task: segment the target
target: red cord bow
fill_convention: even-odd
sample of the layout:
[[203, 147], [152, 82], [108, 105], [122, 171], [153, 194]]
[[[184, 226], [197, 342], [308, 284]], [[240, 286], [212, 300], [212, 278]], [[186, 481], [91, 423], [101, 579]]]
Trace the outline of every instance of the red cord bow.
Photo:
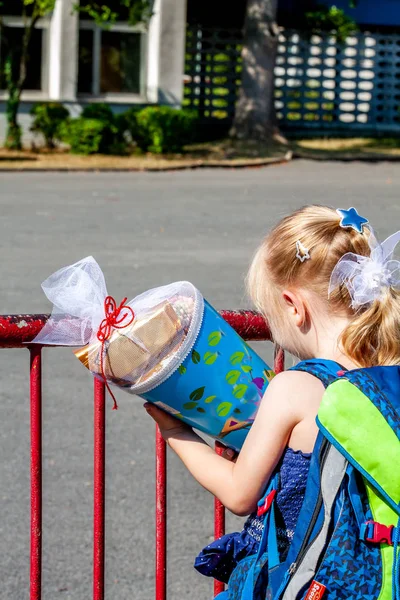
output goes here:
[[113, 329], [121, 329], [130, 325], [133, 321], [135, 317], [134, 313], [131, 307], [124, 305], [128, 298], [124, 298], [118, 307], [117, 307], [115, 299], [111, 296], [105, 297], [104, 305], [105, 317], [101, 323], [98, 330], [97, 335], [98, 340], [102, 343], [100, 357], [100, 363], [101, 373], [106, 387], [114, 402], [113, 410], [117, 410], [118, 406], [114, 395], [108, 384], [104, 371], [104, 359], [105, 343], [111, 335]]

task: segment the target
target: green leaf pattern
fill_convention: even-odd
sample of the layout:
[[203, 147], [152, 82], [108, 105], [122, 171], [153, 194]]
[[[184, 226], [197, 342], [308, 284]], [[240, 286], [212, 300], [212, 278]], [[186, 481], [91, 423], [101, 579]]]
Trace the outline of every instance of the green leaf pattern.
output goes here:
[[[237, 367], [228, 372], [225, 377], [227, 383], [232, 386], [232, 393], [235, 398], [239, 400], [243, 399], [249, 386], [243, 383], [238, 383], [241, 373], [248, 375], [251, 379], [253, 367], [248, 364], [242, 364], [242, 361], [248, 362], [251, 356], [245, 344], [242, 345], [244, 351], [236, 351], [230, 356], [229, 361], [231, 365]], [[190, 401], [183, 405], [184, 409], [191, 410], [195, 409], [200, 413], [205, 414], [206, 410], [197, 404], [201, 401], [205, 404], [210, 404], [218, 397], [215, 395], [209, 395], [204, 398], [205, 392], [205, 385], [192, 391], [189, 397]], [[216, 411], [218, 416], [223, 418], [229, 415], [233, 407], [233, 403], [228, 401], [224, 401], [217, 405]], [[223, 336], [222, 331], [212, 331], [208, 336], [208, 345], [213, 348], [219, 344]], [[217, 351], [205, 351], [203, 358], [204, 365], [213, 365], [218, 358], [219, 354]], [[201, 361], [201, 357], [198, 351], [193, 349], [191, 355], [191, 359], [194, 364], [199, 364]], [[178, 370], [182, 376], [186, 372], [187, 368], [181, 365]], [[232, 412], [238, 416], [242, 412], [239, 408], [235, 408]], [[271, 379], [272, 372], [267, 374], [269, 374]]]
[[229, 413], [232, 407], [232, 403], [228, 402], [223, 402], [219, 404], [217, 408], [217, 412], [218, 416], [222, 417], [226, 417]]
[[216, 361], [218, 357], [218, 353], [216, 352], [209, 352], [209, 351], [204, 354], [203, 359], [206, 365], [211, 365]]
[[232, 365], [236, 365], [238, 364], [242, 361], [245, 356], [245, 353], [243, 352], [236, 352], [230, 356], [230, 362]]
[[198, 388], [192, 392], [191, 393], [189, 397], [191, 398], [189, 399], [196, 402], [202, 399], [205, 389], [204, 385], [203, 387]]
[[188, 410], [194, 409], [197, 405], [197, 403], [195, 402], [188, 402], [183, 405], [183, 409], [184, 408]]
[[240, 399], [244, 396], [248, 388], [248, 386], [244, 384], [240, 384], [235, 386], [234, 385], [233, 394], [235, 397], [235, 398]]
[[203, 401], [207, 404], [211, 403], [216, 397], [215, 395], [210, 395], [212, 396], [209, 396]]
[[209, 346], [214, 346], [218, 345], [222, 338], [222, 333], [219, 331], [213, 331], [208, 337], [208, 342]]
[[236, 383], [237, 381], [240, 376], [240, 371], [238, 370], [232, 370], [228, 372], [226, 376], [226, 381], [231, 385], [237, 384]]
[[201, 360], [201, 357], [199, 353], [194, 349], [193, 349], [191, 354], [192, 362], [195, 364], [199, 364]]

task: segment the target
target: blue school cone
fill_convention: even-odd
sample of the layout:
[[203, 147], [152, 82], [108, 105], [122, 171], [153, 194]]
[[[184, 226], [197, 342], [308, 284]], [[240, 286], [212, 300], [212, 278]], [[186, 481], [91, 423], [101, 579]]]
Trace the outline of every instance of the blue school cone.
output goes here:
[[226, 445], [239, 451], [254, 420], [259, 404], [269, 382], [275, 374], [268, 366], [246, 343], [209, 303], [201, 298], [197, 301], [203, 305], [202, 316], [199, 320], [198, 332], [193, 336], [195, 340], [183, 361], [169, 372], [165, 373], [163, 380], [151, 389], [135, 391], [135, 385], [130, 390], [182, 420], [191, 426], [219, 440]]

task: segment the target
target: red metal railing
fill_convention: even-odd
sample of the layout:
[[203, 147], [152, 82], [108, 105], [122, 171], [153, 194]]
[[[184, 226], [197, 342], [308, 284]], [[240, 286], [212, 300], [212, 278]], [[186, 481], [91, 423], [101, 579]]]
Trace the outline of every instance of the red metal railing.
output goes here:
[[[39, 332], [48, 319], [48, 315], [11, 315], [0, 317], [0, 348], [28, 348], [30, 353], [30, 403], [31, 425], [31, 537], [30, 560], [30, 600], [41, 600], [42, 514], [42, 428], [41, 345], [28, 345]], [[93, 522], [93, 600], [104, 600], [105, 527], [105, 386], [101, 381], [94, 379], [94, 499]], [[156, 600], [167, 600], [167, 548], [166, 544], [167, 522], [167, 512], [166, 495], [167, 490], [166, 445], [156, 427]], [[268, 326], [260, 315], [251, 311], [221, 311], [221, 315], [245, 340], [270, 340], [271, 336]], [[216, 537], [223, 535], [225, 530], [225, 509], [219, 501], [215, 498], [214, 513], [214, 532]], [[284, 363], [283, 351], [279, 349], [275, 356], [275, 372], [283, 371]], [[223, 584], [215, 581], [214, 590], [216, 594], [223, 590]], [[216, 451], [220, 452], [222, 448], [216, 447]]]

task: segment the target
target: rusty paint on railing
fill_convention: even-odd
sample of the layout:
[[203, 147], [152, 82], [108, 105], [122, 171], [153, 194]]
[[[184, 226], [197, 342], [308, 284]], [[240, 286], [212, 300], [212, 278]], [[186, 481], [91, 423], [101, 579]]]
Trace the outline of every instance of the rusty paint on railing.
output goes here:
[[0, 348], [17, 348], [26, 347], [26, 344], [32, 341], [40, 331], [48, 320], [49, 316], [44, 314], [30, 315], [4, 315], [0, 316]]

